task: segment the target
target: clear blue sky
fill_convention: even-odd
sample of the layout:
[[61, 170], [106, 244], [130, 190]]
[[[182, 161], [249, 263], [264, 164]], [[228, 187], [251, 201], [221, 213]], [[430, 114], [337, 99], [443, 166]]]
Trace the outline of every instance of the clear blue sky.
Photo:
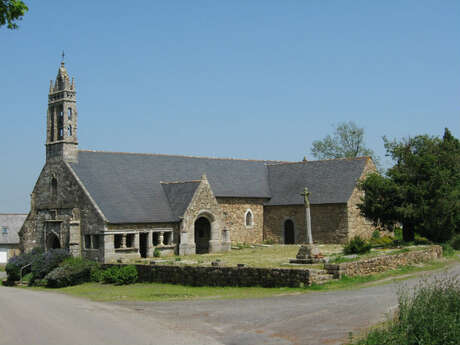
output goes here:
[[305, 155], [311, 159], [311, 143], [332, 132], [334, 123], [351, 120], [365, 129], [367, 145], [383, 157], [384, 153], [382, 135], [399, 138], [420, 134], [441, 135], [446, 126], [460, 138], [460, 0], [430, 1], [280, 1], [259, 0], [203, 1], [32, 1], [24, 0], [30, 8], [17, 31], [0, 28], [0, 167], [0, 212], [24, 212], [29, 210], [29, 195], [45, 161], [45, 128], [49, 80], [56, 77], [61, 51], [65, 49], [67, 70], [76, 78], [79, 116], [78, 138], [82, 149], [286, 160], [300, 160]]

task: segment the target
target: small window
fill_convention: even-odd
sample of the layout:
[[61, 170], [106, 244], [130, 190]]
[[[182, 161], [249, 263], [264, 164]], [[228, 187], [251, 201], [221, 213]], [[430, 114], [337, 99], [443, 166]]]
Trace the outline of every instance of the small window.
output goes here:
[[159, 233], [157, 232], [153, 232], [152, 235], [152, 243], [154, 246], [158, 246], [159, 244]]
[[60, 128], [59, 131], [58, 135], [59, 133], [59, 139], [62, 139], [64, 135], [64, 131], [63, 128]]
[[127, 234], [126, 237], [126, 247], [129, 248], [133, 248], [134, 246], [134, 244], [135, 234]]
[[123, 235], [121, 234], [117, 234], [115, 235], [114, 236], [114, 248], [121, 248], [122, 241]]
[[99, 249], [100, 245], [99, 240], [100, 240], [100, 236], [98, 235], [92, 235], [92, 248], [95, 249]]
[[2, 227], [2, 235], [8, 235], [8, 227]]
[[252, 227], [253, 225], [253, 214], [251, 210], [247, 210], [245, 216], [245, 223], [246, 227]]
[[164, 245], [168, 245], [171, 244], [172, 240], [172, 232], [165, 232], [164, 234], [163, 243]]
[[71, 120], [72, 118], [72, 108], [68, 108], [68, 119]]
[[70, 124], [68, 127], [67, 134], [69, 137], [72, 136], [72, 127]]
[[51, 188], [51, 196], [53, 200], [56, 200], [57, 198], [57, 187], [58, 185], [57, 180], [56, 178], [52, 178], [51, 183], [50, 190]]
[[86, 235], [84, 236], [85, 242], [85, 248], [87, 249], [91, 249], [91, 235]]

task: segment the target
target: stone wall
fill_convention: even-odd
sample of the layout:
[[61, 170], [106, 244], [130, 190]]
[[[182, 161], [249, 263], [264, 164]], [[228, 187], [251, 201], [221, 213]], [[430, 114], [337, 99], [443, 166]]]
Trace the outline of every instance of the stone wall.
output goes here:
[[139, 275], [139, 281], [144, 282], [168, 283], [195, 286], [251, 286], [274, 287], [295, 287], [311, 285], [311, 275], [309, 269], [278, 269], [260, 268], [244, 267], [240, 268], [236, 267], [213, 267], [191, 266], [173, 266], [151, 265], [135, 265]]
[[346, 275], [350, 277], [355, 276], [367, 275], [375, 273], [382, 272], [392, 269], [395, 269], [401, 266], [430, 261], [442, 257], [442, 246], [435, 245], [421, 250], [417, 250], [391, 255], [384, 255], [354, 262], [349, 262], [337, 264], [325, 264], [325, 268], [329, 274], [333, 274], [335, 278], [339, 278], [344, 275]]
[[[235, 243], [261, 243], [263, 240], [264, 214], [264, 207], [263, 205], [264, 199], [236, 198], [218, 198], [217, 200], [224, 213], [226, 227], [230, 232], [231, 241]], [[246, 227], [246, 221], [245, 217], [248, 210], [252, 211], [252, 225]]]
[[[80, 225], [81, 237], [86, 234], [103, 234], [105, 225], [103, 217], [93, 204], [68, 164], [62, 161], [46, 163], [37, 181], [31, 196], [31, 210], [19, 234], [21, 239], [21, 250], [28, 251], [37, 246], [44, 248], [46, 244], [46, 232], [52, 230], [58, 234], [61, 248], [68, 248], [70, 239], [69, 227], [72, 220], [78, 221]], [[104, 249], [102, 244], [98, 250], [86, 251], [82, 243], [80, 243], [81, 254], [88, 258], [103, 261]], [[56, 191], [52, 193], [51, 182], [53, 178], [57, 181]], [[74, 219], [77, 213], [78, 219]]]
[[[361, 197], [363, 196], [363, 192], [356, 187], [355, 188], [347, 204], [348, 212], [348, 240], [355, 236], [359, 236], [362, 238], [370, 238], [375, 227], [373, 226], [372, 222], [361, 216], [359, 208], [358, 209], [357, 204], [361, 203]], [[369, 157], [368, 159], [362, 173], [360, 180], [365, 179], [368, 174], [376, 171], [376, 167], [372, 160]]]
[[[315, 243], [343, 243], [347, 241], [348, 223], [347, 208], [346, 204], [326, 204], [322, 205], [311, 205], [312, 236]], [[305, 243], [305, 209], [303, 205], [290, 205], [286, 206], [266, 206], [264, 209], [264, 239], [278, 243], [284, 243], [284, 222], [289, 219], [293, 221], [294, 225], [296, 243]]]
[[180, 225], [180, 236], [179, 255], [195, 254], [196, 250], [195, 239], [195, 223], [197, 219], [201, 217], [206, 218], [209, 222], [211, 227], [209, 245], [209, 252], [213, 252], [226, 251], [230, 250], [230, 236], [225, 226], [224, 214], [214, 195], [205, 174], [203, 175], [200, 183], [196, 190], [188, 207], [184, 214], [183, 219]]

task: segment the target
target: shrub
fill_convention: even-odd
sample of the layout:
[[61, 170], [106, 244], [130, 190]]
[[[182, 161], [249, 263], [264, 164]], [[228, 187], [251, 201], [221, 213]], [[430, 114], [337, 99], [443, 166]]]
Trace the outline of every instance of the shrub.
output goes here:
[[345, 245], [343, 250], [345, 255], [354, 254], [363, 254], [368, 252], [372, 249], [370, 243], [363, 239], [358, 236], [355, 236]]
[[454, 255], [455, 253], [455, 251], [450, 244], [446, 243], [441, 244], [441, 245], [443, 249], [443, 256], [446, 257], [450, 257]]
[[49, 273], [54, 269], [63, 261], [70, 256], [69, 252], [64, 249], [50, 249], [50, 250], [34, 257], [32, 261], [31, 269], [32, 275], [31, 284], [36, 280], [42, 279]]
[[125, 266], [113, 266], [103, 271], [103, 283], [111, 283], [117, 285], [123, 285], [135, 283], [137, 281], [138, 275], [135, 265], [127, 265]]
[[428, 245], [432, 243], [429, 239], [418, 234], [415, 234], [414, 240], [414, 244], [419, 245]]
[[[9, 259], [7, 265], [5, 266], [5, 270], [7, 273], [7, 279], [10, 283], [16, 281], [20, 279], [20, 274], [21, 268], [29, 264], [31, 264], [34, 259], [38, 256], [42, 255], [43, 250], [39, 248], [34, 248], [31, 252], [23, 253], [17, 256], [15, 256]], [[30, 266], [23, 270], [23, 274], [26, 274], [32, 271]]]
[[154, 257], [160, 257], [161, 255], [161, 253], [159, 249], [157, 248], [155, 248], [153, 254]]
[[437, 345], [460, 344], [460, 319], [459, 315], [460, 305], [460, 283], [458, 278], [444, 276], [444, 277], [423, 281], [411, 291], [400, 291], [398, 300], [399, 302], [399, 311], [397, 317], [389, 322], [384, 328], [373, 330], [367, 335], [366, 339], [356, 342], [356, 344], [367, 345], [409, 345], [424, 344]]
[[59, 264], [59, 266], [54, 269], [46, 275], [45, 279], [47, 280], [47, 287], [58, 288], [68, 286], [77, 285], [82, 283], [91, 281], [92, 276], [91, 272], [99, 266], [96, 262], [81, 258], [77, 258], [69, 257]]
[[378, 239], [382, 236], [380, 236], [380, 231], [377, 229], [375, 229], [372, 234], [371, 240], [372, 239]]
[[373, 247], [386, 248], [393, 247], [394, 245], [394, 239], [391, 237], [386, 235], [379, 238], [371, 238], [370, 243], [371, 246]]
[[458, 250], [460, 250], [460, 234], [456, 234], [452, 239], [450, 242], [450, 246], [451, 245], [453, 249]]

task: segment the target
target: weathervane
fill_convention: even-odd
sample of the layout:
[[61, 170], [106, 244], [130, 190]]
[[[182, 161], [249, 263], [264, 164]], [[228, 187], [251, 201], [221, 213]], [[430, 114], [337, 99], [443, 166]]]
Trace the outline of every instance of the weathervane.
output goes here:
[[64, 63], [65, 54], [63, 49], [62, 53], [61, 57], [62, 55], [62, 59], [61, 63]]

